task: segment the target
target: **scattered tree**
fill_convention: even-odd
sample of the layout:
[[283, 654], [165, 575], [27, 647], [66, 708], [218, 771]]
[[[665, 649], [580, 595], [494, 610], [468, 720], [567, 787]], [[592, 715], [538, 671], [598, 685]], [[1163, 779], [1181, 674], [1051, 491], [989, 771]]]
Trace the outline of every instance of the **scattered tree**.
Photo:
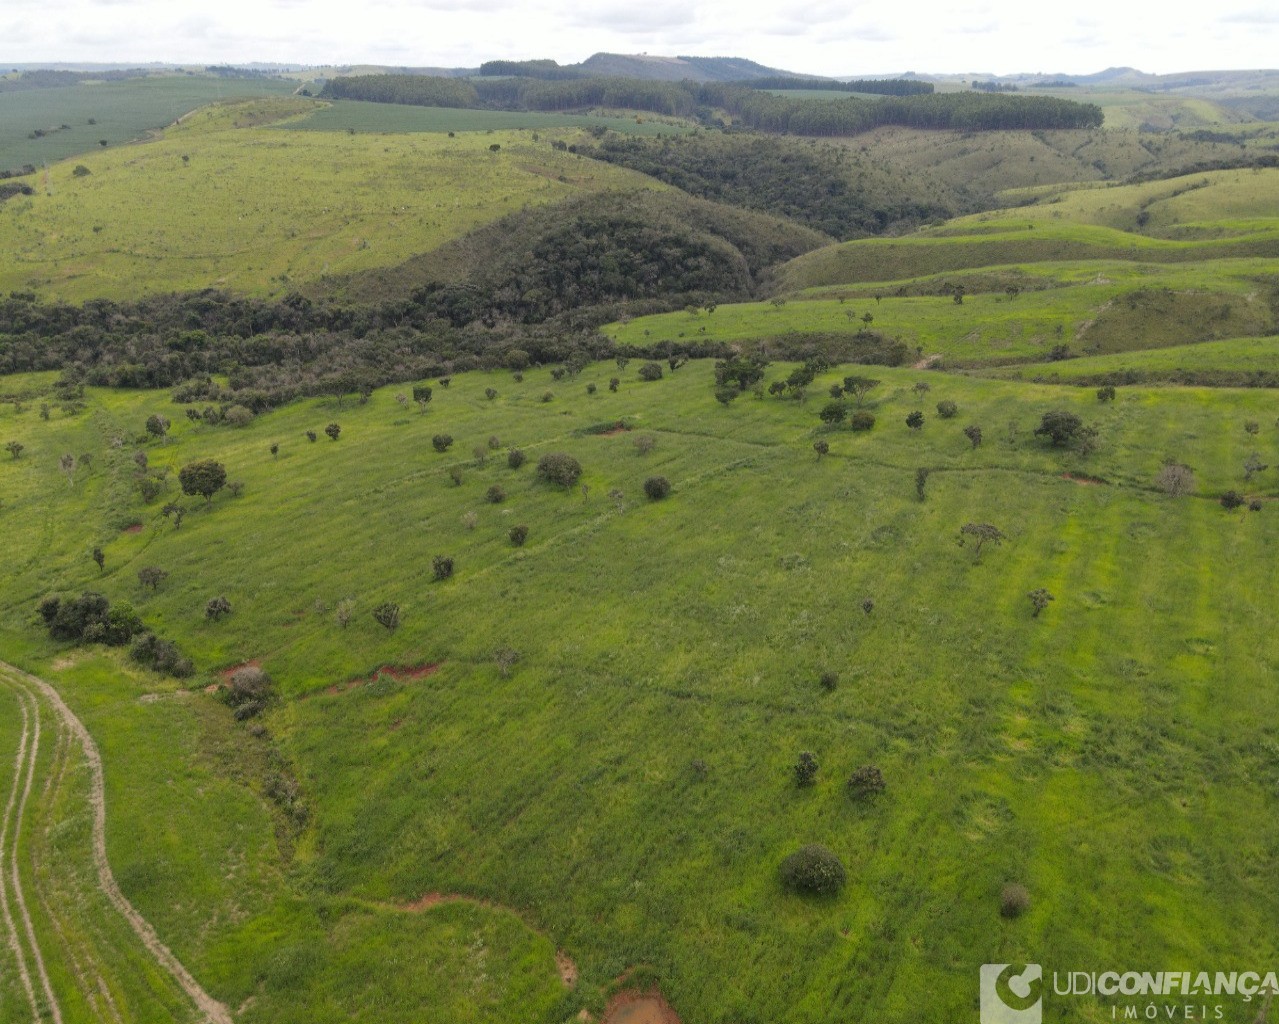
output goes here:
[[536, 470], [538, 477], [565, 488], [575, 486], [582, 472], [582, 468], [577, 459], [566, 453], [547, 453], [540, 458]]
[[190, 463], [179, 470], [179, 481], [183, 492], [189, 496], [201, 496], [205, 498], [206, 503], [210, 503], [214, 494], [225, 486], [227, 477], [225, 468], [222, 464], [210, 459], [205, 459]]
[[500, 485], [494, 484], [489, 487], [486, 493], [486, 500], [491, 503], [496, 504], [500, 504], [506, 500], [506, 494], [504, 490]]
[[205, 612], [206, 618], [214, 621], [218, 621], [224, 616], [232, 613], [232, 606], [225, 596], [219, 596], [209, 600], [206, 605]]
[[874, 427], [875, 421], [875, 416], [867, 410], [860, 409], [853, 412], [849, 419], [849, 425], [852, 430], [860, 432], [869, 431]]
[[529, 526], [521, 524], [512, 527], [508, 532], [508, 537], [512, 544], [517, 547], [521, 547], [525, 544], [529, 531]]
[[61, 456], [59, 460], [59, 467], [63, 473], [67, 476], [69, 486], [73, 486], [75, 474], [77, 466], [74, 456], [68, 453]]
[[907, 415], [905, 422], [907, 426], [913, 430], [919, 430], [923, 426], [925, 418], [921, 411], [916, 410]]
[[972, 448], [974, 449], [980, 446], [982, 442], [982, 430], [980, 426], [974, 425], [970, 425], [964, 429], [964, 433], [971, 443]]
[[400, 624], [401, 608], [396, 602], [383, 602], [376, 606], [372, 611], [373, 618], [389, 632], [394, 632]]
[[186, 513], [185, 507], [177, 503], [169, 503], [161, 508], [161, 513], [166, 519], [170, 519], [173, 523], [175, 530], [179, 530], [182, 520]]
[[1033, 608], [1033, 617], [1038, 618], [1042, 612], [1055, 598], [1050, 592], [1043, 588], [1037, 588], [1029, 592], [1027, 596]]
[[433, 576], [436, 581], [441, 581], [450, 578], [454, 573], [454, 558], [442, 555], [438, 555], [433, 558], [432, 564]]
[[960, 528], [959, 544], [962, 548], [970, 537], [974, 544], [974, 560], [979, 562], [983, 546], [988, 543], [997, 546], [1005, 539], [1005, 535], [996, 527], [990, 524], [982, 523], [969, 523]]
[[324, 429], [324, 433], [333, 441], [338, 441], [341, 431], [340, 425], [336, 423], [329, 423]]
[[1268, 465], [1262, 462], [1258, 453], [1250, 453], [1243, 466], [1246, 481], [1250, 481], [1254, 475], [1267, 469]]
[[783, 860], [779, 868], [780, 878], [784, 887], [803, 894], [825, 897], [834, 896], [846, 883], [846, 871], [838, 856], [825, 846], [818, 844], [808, 844]]
[[837, 426], [846, 420], [848, 411], [844, 402], [836, 400], [826, 404], [819, 413], [819, 419], [824, 423], [830, 426]]
[[796, 763], [793, 768], [797, 786], [802, 788], [814, 785], [819, 767], [819, 763], [811, 752], [805, 751], [800, 753]]
[[495, 400], [498, 396], [498, 392], [493, 387], [487, 387], [484, 392], [486, 397], [489, 401]]
[[882, 792], [886, 785], [882, 772], [876, 765], [868, 764], [860, 767], [853, 772], [847, 783], [850, 794], [855, 798], [864, 798]]
[[620, 385], [620, 379], [616, 377], [611, 377], [609, 383], [609, 388], [610, 392], [617, 392]]
[[138, 570], [138, 576], [139, 582], [142, 587], [149, 587], [154, 591], [158, 590], [159, 585], [170, 576], [168, 572], [158, 567], [145, 567]]
[[425, 413], [432, 398], [433, 390], [429, 385], [417, 385], [412, 388], [412, 399], [418, 405], [420, 413]]
[[146, 419], [145, 428], [148, 434], [154, 437], [161, 439], [163, 443], [167, 443], [169, 430], [171, 425], [169, 420], [161, 414], [153, 414]]
[[5, 447], [10, 454], [13, 460], [18, 460], [26, 447], [21, 443], [14, 440], [7, 443]]
[[661, 365], [655, 362], [650, 361], [642, 365], [637, 374], [640, 380], [650, 382], [662, 379], [663, 373]]
[[1040, 425], [1034, 431], [1035, 436], [1045, 436], [1054, 447], [1067, 447], [1075, 444], [1088, 429], [1078, 415], [1062, 410], [1053, 410], [1043, 414]]
[[91, 557], [98, 567], [100, 572], [104, 572], [105, 555], [101, 548], [94, 546]]
[[958, 409], [956, 403], [951, 400], [941, 400], [936, 406], [939, 417], [943, 419], [949, 419], [953, 418], [957, 415]]
[[654, 476], [646, 479], [643, 486], [646, 495], [652, 500], [659, 500], [668, 496], [672, 489], [669, 480], [663, 476]]
[[335, 608], [335, 619], [340, 628], [344, 629], [348, 628], [354, 612], [355, 602], [353, 598], [344, 598], [338, 602]]
[[1110, 384], [1099, 388], [1096, 393], [1097, 400], [1104, 403], [1109, 402], [1114, 402], [1116, 398], [1116, 388]]
[[472, 453], [476, 468], [482, 468], [486, 465], [488, 457], [488, 449], [484, 446], [476, 446], [473, 449]]
[[508, 452], [507, 463], [508, 461], [508, 467], [514, 470], [518, 470], [526, 461], [526, 455], [521, 449], [515, 448], [511, 448]]
[[439, 453], [444, 453], [450, 448], [454, 440], [451, 435], [443, 434], [435, 434], [432, 439], [432, 445], [435, 451]]
[[922, 381], [917, 381], [912, 385], [912, 390], [915, 395], [920, 398], [931, 390], [931, 386], [926, 382]]
[[452, 466], [449, 470], [449, 476], [452, 482], [456, 486], [461, 486], [464, 479], [464, 472], [460, 466]]
[[638, 435], [634, 440], [634, 446], [638, 455], [645, 456], [649, 454], [655, 449], [657, 441], [653, 435]]
[[825, 456], [829, 453], [829, 443], [824, 440], [819, 440], [813, 443], [813, 448], [817, 456], [818, 460]]

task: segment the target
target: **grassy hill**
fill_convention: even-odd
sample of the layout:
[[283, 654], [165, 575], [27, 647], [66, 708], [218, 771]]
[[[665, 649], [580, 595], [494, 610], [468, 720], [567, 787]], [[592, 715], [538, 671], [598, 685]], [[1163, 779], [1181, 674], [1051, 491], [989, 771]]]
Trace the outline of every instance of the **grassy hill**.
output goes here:
[[[813, 401], [713, 401], [708, 362], [645, 385], [631, 365], [592, 365], [574, 380], [537, 372], [460, 375], [419, 415], [381, 389], [363, 406], [301, 401], [236, 429], [175, 423], [169, 443], [142, 443], [153, 469], [214, 456], [244, 491], [194, 503], [179, 531], [135, 495], [133, 454], [147, 414], [177, 412], [163, 393], [90, 391], [82, 414], [38, 416], [42, 378], [5, 381], [35, 392], [22, 412], [0, 411], [0, 432], [28, 445], [20, 459], [0, 462], [6, 594], [0, 625], [10, 657], [51, 675], [102, 738], [113, 800], [111, 851], [126, 890], [211, 989], [247, 1022], [351, 1019], [377, 990], [379, 1020], [416, 1019], [408, 1007], [442, 1006], [462, 1020], [563, 1021], [584, 1007], [599, 1013], [617, 975], [639, 966], [688, 1021], [721, 1019], [953, 1021], [972, 1005], [975, 963], [1025, 958], [1078, 965], [1228, 961], [1242, 947], [1273, 958], [1271, 705], [1273, 516], [1222, 510], [1213, 497], [1229, 487], [1272, 498], [1273, 472], [1243, 484], [1239, 465], [1251, 449], [1275, 462], [1273, 426], [1252, 438], [1243, 422], [1273, 420], [1270, 396], [1258, 392], [1126, 390], [1109, 406], [1087, 392], [878, 369], [870, 433], [823, 428]], [[32, 629], [37, 598], [92, 587], [128, 603], [198, 664], [197, 686], [179, 699], [172, 683], [124, 668], [103, 648], [69, 656]], [[812, 840], [830, 845], [849, 867], [849, 886], [831, 902], [800, 899], [778, 888], [779, 860]], [[278, 702], [246, 726], [199, 686], [252, 659], [277, 679]], [[1100, 430], [1092, 457], [1051, 449], [1030, 432], [1049, 408], [1070, 408]], [[580, 458], [586, 492], [535, 482], [532, 463], [551, 450]], [[1196, 468], [1196, 494], [1171, 500], [1151, 484], [1169, 453]], [[889, 787], [878, 799], [851, 799], [843, 781], [866, 762], [882, 767]], [[1008, 538], [979, 556], [955, 543], [960, 525], [994, 522]], [[1009, 880], [1029, 887], [1030, 913], [1001, 921], [998, 891]], [[488, 902], [400, 911], [430, 892], [459, 892]], [[790, 767], [805, 749], [821, 763], [816, 786], [797, 790]], [[63, 450], [96, 456], [71, 486], [55, 466]], [[566, 991], [553, 973], [554, 947], [575, 959], [581, 980]], [[402, 606], [401, 628], [389, 633], [369, 613], [388, 599]], [[669, 499], [646, 501], [641, 482], [660, 473], [675, 485]], [[208, 854], [233, 836], [238, 868], [229, 875]], [[1042, 585], [1057, 599], [1036, 619], [1024, 595]], [[220, 593], [234, 610], [219, 623], [204, 617], [204, 602]], [[138, 586], [144, 565], [171, 573], [155, 592]], [[456, 559], [452, 579], [432, 581], [434, 555]], [[199, 819], [198, 848], [185, 852], [183, 821]], [[333, 621], [337, 602], [355, 600], [349, 628]], [[380, 665], [432, 666], [424, 671], [372, 676]], [[338, 420], [339, 441], [302, 435]], [[918, 466], [932, 468], [922, 503], [913, 484]], [[959, 404], [955, 420], [931, 415], [942, 398]], [[293, 779], [307, 814], [300, 828], [288, 789]], [[970, 422], [986, 428], [977, 450], [960, 431]], [[507, 445], [528, 452], [524, 468], [507, 467]], [[457, 440], [443, 456], [428, 441], [445, 431]], [[530, 526], [523, 548], [506, 539], [513, 524]], [[917, 407], [928, 415], [918, 433], [902, 422]], [[738, 982], [751, 971], [773, 979], [768, 987]], [[852, 368], [820, 374], [815, 394]], [[502, 647], [519, 653], [506, 671], [495, 660]], [[1223, 1019], [1252, 1020], [1239, 1004]]]
[[[402, 261], [514, 210], [604, 188], [644, 186], [647, 181], [623, 169], [585, 162], [520, 132], [391, 134], [275, 130], [272, 122], [314, 109], [314, 100], [288, 99], [205, 110], [145, 146], [108, 150], [52, 167], [47, 188], [0, 204], [0, 243], [10, 256], [0, 268], [0, 288], [34, 291], [44, 296], [78, 300], [217, 286], [255, 294], [279, 294], [296, 283]], [[89, 169], [87, 177], [74, 174], [77, 163]]]

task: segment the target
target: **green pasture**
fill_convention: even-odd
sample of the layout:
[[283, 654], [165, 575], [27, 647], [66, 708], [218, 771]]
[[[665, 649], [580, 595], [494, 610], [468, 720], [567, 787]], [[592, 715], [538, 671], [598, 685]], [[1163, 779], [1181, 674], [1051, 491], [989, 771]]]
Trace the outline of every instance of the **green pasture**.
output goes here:
[[[147, 293], [220, 286], [258, 295], [282, 294], [298, 282], [399, 263], [529, 204], [550, 203], [582, 191], [653, 184], [641, 175], [534, 144], [524, 132], [464, 133], [459, 136], [277, 131], [264, 125], [314, 107], [312, 100], [278, 100], [199, 110], [177, 128], [144, 145], [107, 150], [53, 166], [34, 196], [13, 198], [0, 205], [0, 245], [7, 257], [0, 266], [0, 289], [33, 290], [45, 297], [78, 300], [91, 297], [130, 298]], [[87, 177], [74, 174], [77, 163], [89, 169]]]
[[319, 107], [307, 116], [287, 122], [284, 128], [331, 132], [349, 131], [380, 133], [430, 133], [603, 128], [623, 134], [647, 136], [681, 134], [689, 130], [689, 125], [670, 123], [645, 113], [627, 117], [423, 107], [407, 105], [346, 100], [336, 100]]
[[[601, 1007], [613, 978], [640, 966], [688, 1022], [954, 1021], [973, 1015], [980, 963], [1031, 960], [1066, 971], [1267, 964], [1275, 959], [1276, 786], [1274, 573], [1276, 470], [1242, 479], [1248, 454], [1279, 463], [1276, 399], [1262, 391], [1122, 388], [1112, 405], [1086, 390], [845, 365], [818, 376], [806, 402], [744, 396], [727, 408], [715, 402], [708, 360], [641, 384], [631, 364], [597, 364], [557, 383], [547, 372], [458, 374], [421, 413], [382, 388], [365, 404], [309, 399], [263, 415], [243, 429], [190, 424], [165, 393], [91, 391], [80, 415], [37, 412], [49, 376], [5, 379], [5, 392], [32, 391], [22, 411], [0, 404], [0, 436], [26, 444], [21, 459], [1, 458], [0, 655], [47, 674], [98, 737], [107, 764], [112, 858], [124, 889], [207, 987], [248, 1021], [425, 1020], [562, 1021]], [[187, 689], [131, 669], [101, 648], [66, 653], [40, 637], [33, 610], [41, 595], [91, 588], [134, 605], [150, 626], [179, 644], [201, 670]], [[195, 500], [179, 531], [142, 500], [132, 485], [138, 447], [156, 468], [214, 456], [244, 491]], [[777, 863], [797, 846], [816, 840], [842, 856], [850, 882], [833, 901], [808, 901], [778, 888]], [[203, 687], [244, 660], [257, 660], [278, 680], [279, 700], [261, 720], [241, 725]], [[882, 379], [865, 403], [878, 420], [869, 433], [821, 425], [826, 387], [854, 371]], [[1031, 433], [1046, 410], [1071, 409], [1100, 431], [1092, 456], [1051, 449]], [[563, 490], [533, 479], [538, 456], [554, 450], [578, 457], [586, 487]], [[1152, 483], [1169, 456], [1195, 468], [1195, 493], [1173, 500]], [[852, 800], [843, 780], [866, 762], [883, 768], [888, 789], [873, 800]], [[308, 814], [300, 827], [269, 798], [282, 772], [295, 779]], [[965, 522], [995, 523], [1008, 537], [979, 555], [956, 543]], [[1032, 909], [1017, 921], [999, 917], [999, 889], [1009, 880], [1028, 886]], [[438, 890], [480, 898], [411, 915], [393, 909]], [[1048, 1020], [1106, 1019], [1108, 1006], [1049, 1002]], [[806, 749], [822, 764], [815, 787], [797, 790], [789, 766]], [[563, 991], [550, 959], [558, 947], [582, 970], [576, 990]], [[1263, 510], [1225, 512], [1215, 498], [1229, 488], [1260, 498]], [[61, 453], [92, 453], [92, 467], [69, 483], [56, 467]], [[432, 675], [365, 682], [380, 665], [428, 665]], [[152, 412], [174, 420], [170, 443], [138, 440]], [[370, 615], [382, 600], [401, 604], [402, 626], [388, 633]], [[675, 485], [665, 501], [646, 500], [642, 481], [660, 473]], [[138, 586], [143, 565], [171, 572], [155, 593]], [[1025, 594], [1040, 586], [1057, 599], [1035, 619]], [[1257, 1007], [1228, 1002], [1223, 1020], [1252, 1021]], [[452, 579], [432, 580], [434, 555], [456, 559]], [[202, 609], [219, 594], [234, 611], [216, 623]], [[349, 628], [333, 619], [342, 598], [356, 602]], [[500, 647], [519, 653], [507, 675], [494, 658]], [[524, 548], [506, 539], [513, 524], [531, 528]], [[514, 444], [530, 461], [512, 471], [504, 454]], [[925, 501], [916, 498], [916, 469], [929, 468]], [[338, 421], [340, 440], [304, 437]], [[970, 423], [984, 429], [978, 449], [961, 432]], [[429, 440], [444, 432], [456, 439], [444, 455]], [[952, 420], [934, 413], [939, 400], [958, 403]]]
[[[289, 93], [296, 87], [292, 83], [269, 80], [223, 79], [199, 76], [168, 75], [109, 82], [88, 82], [71, 86], [0, 92], [0, 169], [16, 169], [28, 164], [41, 168], [75, 155], [99, 151], [104, 138], [110, 147], [130, 141], [171, 123], [194, 109], [215, 102]], [[37, 130], [46, 133], [40, 138], [30, 138]]]
[[1104, 375], [1128, 373], [1143, 381], [1175, 380], [1178, 376], [1223, 373], [1226, 381], [1235, 380], [1241, 383], [1249, 376], [1273, 375], [1279, 372], [1279, 338], [1271, 336], [1240, 338], [1149, 350], [1072, 359], [1050, 365], [1005, 368], [989, 371], [990, 375], [1017, 379], [1021, 378], [1066, 383], [1082, 380], [1092, 380]]

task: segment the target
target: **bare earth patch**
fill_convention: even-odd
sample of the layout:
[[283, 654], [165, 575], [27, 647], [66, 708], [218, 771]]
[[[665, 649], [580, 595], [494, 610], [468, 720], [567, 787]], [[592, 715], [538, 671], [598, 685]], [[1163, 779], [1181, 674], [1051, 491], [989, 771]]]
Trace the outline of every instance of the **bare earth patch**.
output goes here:
[[571, 988], [576, 985], [578, 978], [578, 970], [574, 961], [563, 950], [557, 950], [555, 960], [562, 982], [567, 987]]
[[1063, 473], [1061, 478], [1083, 486], [1108, 486], [1110, 482], [1103, 478], [1071, 473]]
[[366, 676], [355, 677], [344, 682], [332, 684], [323, 690], [326, 694], [333, 695], [341, 693], [375, 682], [380, 678], [385, 677], [400, 682], [417, 681], [435, 674], [441, 668], [441, 663], [428, 663], [415, 666], [382, 665]]
[[124, 528], [123, 532], [129, 534], [136, 534], [142, 532], [144, 528], [143, 523], [133, 523]]
[[619, 993], [610, 1000], [603, 1019], [603, 1024], [681, 1024], [680, 1018], [657, 990], [653, 989], [645, 992], [627, 991]]

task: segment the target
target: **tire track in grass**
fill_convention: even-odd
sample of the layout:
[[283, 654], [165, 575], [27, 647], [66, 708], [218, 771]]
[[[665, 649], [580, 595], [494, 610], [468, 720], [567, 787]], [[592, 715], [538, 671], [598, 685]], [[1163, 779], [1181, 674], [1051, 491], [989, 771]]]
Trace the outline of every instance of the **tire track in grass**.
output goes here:
[[12, 687], [22, 719], [20, 740], [13, 771], [13, 782], [0, 826], [0, 913], [3, 917], [9, 945], [15, 960], [20, 980], [31, 1008], [33, 1022], [39, 1022], [39, 1010], [25, 955], [20, 945], [17, 928], [13, 918], [9, 899], [8, 880], [4, 875], [2, 864], [9, 839], [10, 826], [21, 785], [30, 737], [30, 718], [25, 693], [16, 687]]
[[94, 741], [85, 726], [74, 714], [50, 684], [0, 661], [0, 677], [16, 689], [23, 691], [34, 703], [38, 695], [44, 699], [81, 746], [90, 770], [90, 806], [93, 816], [92, 836], [93, 858], [99, 886], [113, 906], [121, 913], [144, 946], [175, 980], [200, 1011], [208, 1024], [234, 1024], [232, 1016], [226, 1007], [209, 995], [160, 939], [154, 929], [122, 893], [111, 870], [107, 857], [105, 830], [105, 784], [102, 758]]

